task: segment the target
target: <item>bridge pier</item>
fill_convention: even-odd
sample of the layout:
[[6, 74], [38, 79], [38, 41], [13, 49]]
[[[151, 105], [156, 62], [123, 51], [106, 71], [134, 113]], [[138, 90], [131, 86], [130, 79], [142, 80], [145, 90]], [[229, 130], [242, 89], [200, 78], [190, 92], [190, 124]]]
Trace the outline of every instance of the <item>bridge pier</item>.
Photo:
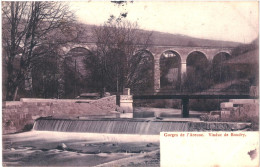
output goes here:
[[187, 65], [186, 62], [187, 61], [181, 63], [181, 74], [182, 76], [185, 72], [186, 74], [187, 69]]
[[181, 61], [180, 72], [180, 76], [179, 80], [180, 78], [181, 88], [182, 88], [184, 81], [184, 75], [185, 75], [187, 70], [187, 66], [186, 61], [182, 62]]
[[155, 59], [154, 60], [154, 90], [155, 92], [160, 89], [160, 58], [159, 60], [160, 56], [155, 56], [159, 58]]
[[182, 117], [184, 118], [188, 118], [189, 116], [189, 98], [182, 98]]

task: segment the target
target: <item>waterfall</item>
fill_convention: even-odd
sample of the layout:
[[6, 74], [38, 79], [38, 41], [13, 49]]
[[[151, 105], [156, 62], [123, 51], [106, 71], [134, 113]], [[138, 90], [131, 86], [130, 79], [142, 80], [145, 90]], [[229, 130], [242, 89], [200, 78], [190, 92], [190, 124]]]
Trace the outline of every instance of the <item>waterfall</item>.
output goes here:
[[42, 118], [35, 121], [34, 130], [41, 131], [48, 131], [71, 132], [79, 132], [98, 133], [121, 134], [137, 134], [152, 135], [156, 135], [161, 132], [174, 131], [188, 131], [189, 123], [187, 122], [183, 122], [161, 121], [151, 121], [132, 119], [114, 119], [86, 120], [54, 119], [46, 119]]
[[119, 134], [129, 134], [152, 135], [158, 135], [162, 132], [171, 132], [176, 131], [174, 132], [195, 131], [221, 131], [242, 130], [247, 128], [252, 125], [249, 123], [223, 122], [198, 122], [176, 121], [171, 121], [155, 120], [151, 121], [143, 119], [93, 119], [85, 120], [67, 119], [45, 118], [41, 118], [37, 120], [36, 119], [33, 129], [39, 131], [48, 131], [71, 132], [96, 133]]

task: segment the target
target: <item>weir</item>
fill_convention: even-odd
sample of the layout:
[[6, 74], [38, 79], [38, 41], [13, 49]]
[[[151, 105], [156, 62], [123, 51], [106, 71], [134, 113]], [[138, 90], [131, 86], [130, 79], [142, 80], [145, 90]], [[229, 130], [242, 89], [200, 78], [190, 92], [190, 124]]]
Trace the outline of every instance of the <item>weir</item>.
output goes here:
[[42, 118], [37, 120], [36, 119], [34, 126], [34, 130], [39, 131], [48, 131], [71, 132], [96, 133], [119, 134], [127, 134], [154, 135], [158, 135], [162, 132], [183, 131], [217, 131], [221, 130], [223, 131], [238, 130], [245, 129], [251, 125], [247, 123], [240, 123], [214, 122], [202, 122], [168, 121], [159, 121], [155, 120], [153, 121], [149, 120], [133, 119], [100, 119], [78, 120], [68, 119]]

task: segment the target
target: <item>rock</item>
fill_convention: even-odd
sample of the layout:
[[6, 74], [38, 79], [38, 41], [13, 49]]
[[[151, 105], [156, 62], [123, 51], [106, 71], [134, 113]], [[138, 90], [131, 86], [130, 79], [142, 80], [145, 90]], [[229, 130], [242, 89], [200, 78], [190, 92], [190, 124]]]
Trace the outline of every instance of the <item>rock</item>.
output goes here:
[[122, 113], [124, 113], [124, 109], [121, 107], [117, 106], [115, 110], [116, 111]]
[[202, 115], [200, 117], [201, 122], [202, 121], [207, 121], [209, 116], [206, 114]]
[[160, 117], [156, 117], [157, 120], [162, 120], [164, 119]]
[[233, 103], [231, 102], [222, 102], [221, 105], [221, 109], [232, 108], [233, 107]]
[[210, 115], [221, 115], [221, 111], [210, 111]]
[[214, 121], [212, 122], [219, 121], [220, 121], [220, 116], [218, 115], [210, 115], [209, 118], [208, 122], [209, 121]]
[[227, 110], [222, 110], [221, 113], [221, 120], [228, 120], [229, 119], [231, 115], [231, 111]]
[[257, 103], [258, 100], [252, 99], [230, 99], [229, 102], [231, 102], [235, 105], [240, 104], [253, 104]]
[[112, 95], [108, 92], [105, 92], [104, 95], [104, 97], [107, 97]]
[[145, 146], [148, 147], [152, 147], [153, 144], [151, 143], [149, 143]]
[[67, 148], [67, 146], [63, 143], [59, 144], [57, 147], [57, 149], [62, 150], [66, 150]]
[[220, 121], [220, 116], [219, 115], [215, 115], [203, 114], [205, 115], [201, 115], [200, 118], [201, 121], [210, 121], [211, 122]]

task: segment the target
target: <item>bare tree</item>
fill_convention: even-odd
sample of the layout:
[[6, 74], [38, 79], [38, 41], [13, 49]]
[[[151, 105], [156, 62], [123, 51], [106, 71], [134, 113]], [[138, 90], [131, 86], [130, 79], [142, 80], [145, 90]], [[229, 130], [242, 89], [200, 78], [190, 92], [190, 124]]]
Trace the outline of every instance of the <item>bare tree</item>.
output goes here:
[[[6, 53], [4, 58], [7, 68], [7, 73], [8, 73], [6, 85], [6, 100], [13, 100], [18, 88], [22, 82], [30, 76], [31, 71], [33, 63], [38, 61], [36, 60], [41, 56], [46, 55], [46, 49], [41, 52], [34, 52], [36, 48], [44, 46], [46, 48], [53, 49], [57, 46], [53, 44], [58, 41], [54, 41], [52, 34], [56, 28], [62, 31], [67, 31], [69, 23], [73, 22], [73, 15], [66, 4], [58, 2], [20, 2], [16, 2], [2, 2], [3, 32], [3, 48]], [[15, 66], [15, 61], [19, 61], [18, 66]]]
[[[133, 74], [137, 72], [136, 70], [141, 69], [134, 66], [141, 63], [142, 59], [138, 59], [135, 55], [140, 55], [138, 51], [147, 49], [147, 48], [151, 43], [151, 37], [152, 33], [148, 33], [139, 29], [137, 23], [132, 23], [128, 21], [125, 21], [122, 17], [116, 18], [112, 15], [109, 20], [101, 26], [96, 26], [93, 30], [94, 37], [96, 37], [96, 41], [97, 49], [95, 52], [99, 58], [100, 66], [101, 70], [99, 71], [102, 79], [102, 88], [105, 88], [110, 91], [122, 92], [124, 87], [131, 87], [138, 80], [136, 75]], [[139, 77], [140, 81], [143, 79]]]

